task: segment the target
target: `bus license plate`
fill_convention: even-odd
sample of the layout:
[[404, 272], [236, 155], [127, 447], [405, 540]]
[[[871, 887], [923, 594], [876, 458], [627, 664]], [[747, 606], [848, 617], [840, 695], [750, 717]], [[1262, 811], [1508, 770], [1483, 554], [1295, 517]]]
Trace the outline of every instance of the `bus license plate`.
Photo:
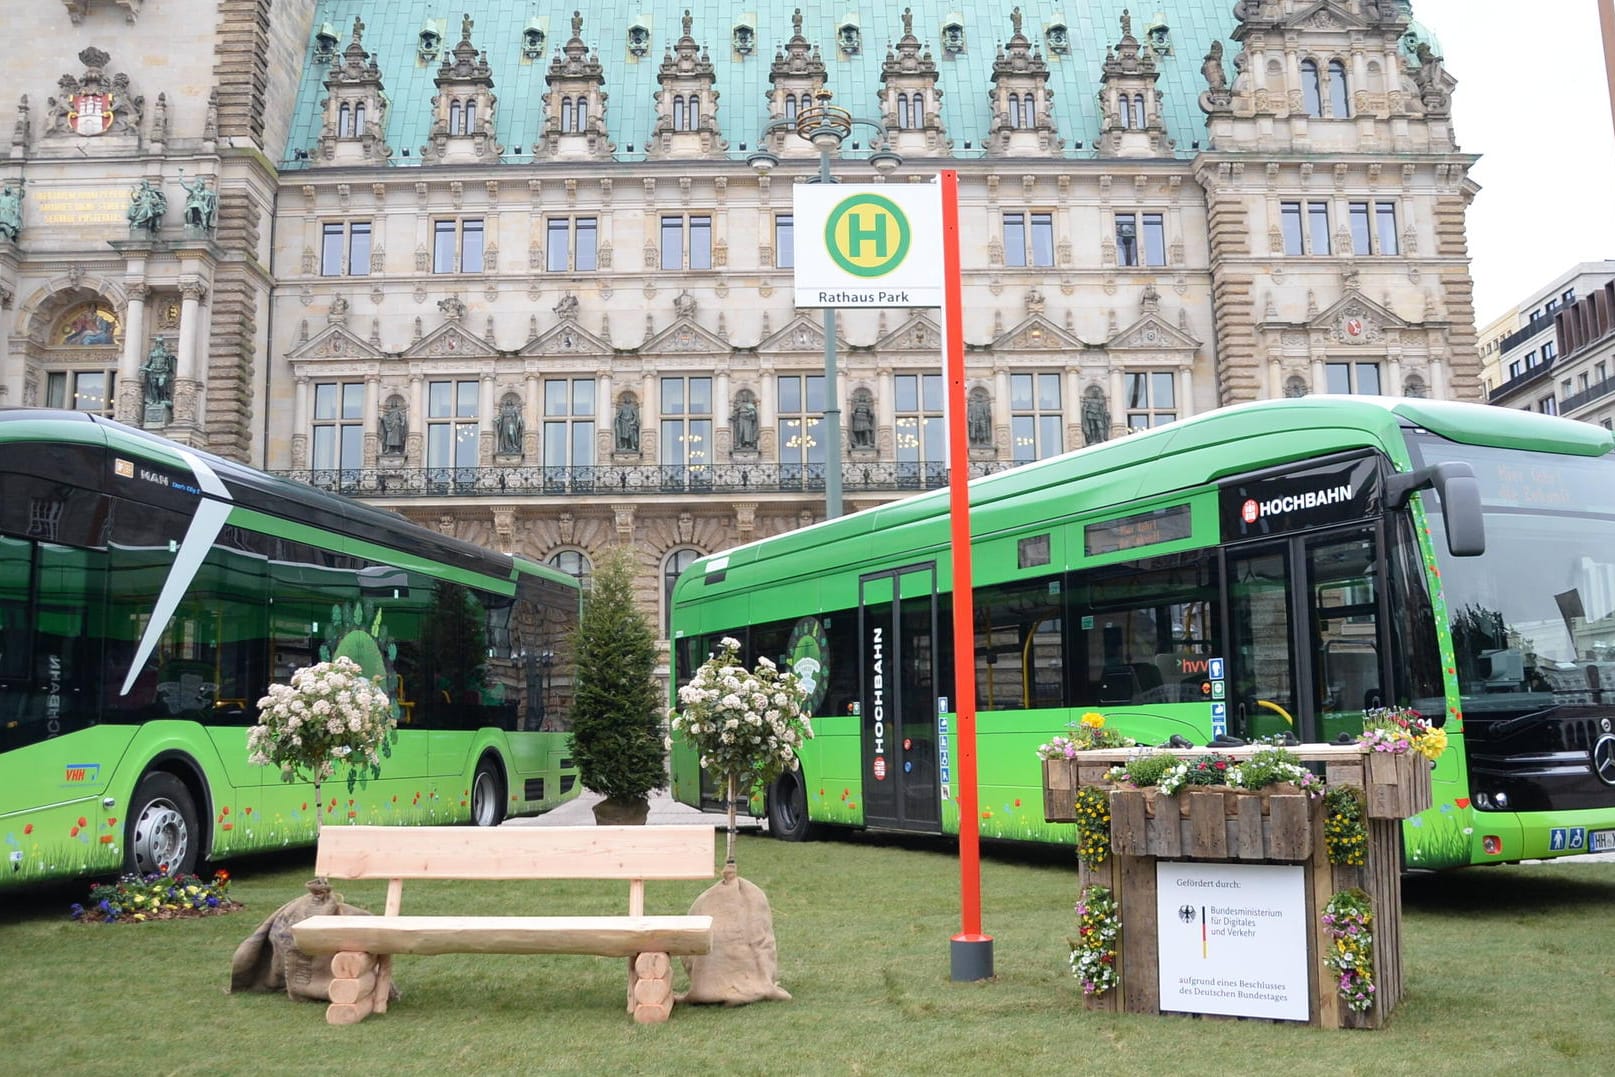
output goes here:
[[1590, 832], [1590, 852], [1615, 852], [1615, 830], [1599, 830]]

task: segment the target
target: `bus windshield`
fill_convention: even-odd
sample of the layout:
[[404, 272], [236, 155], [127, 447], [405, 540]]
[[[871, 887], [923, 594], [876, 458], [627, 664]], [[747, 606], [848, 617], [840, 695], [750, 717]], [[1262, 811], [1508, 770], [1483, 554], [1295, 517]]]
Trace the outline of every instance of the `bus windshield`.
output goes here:
[[1424, 493], [1452, 632], [1458, 678], [1466, 713], [1505, 718], [1561, 705], [1615, 702], [1615, 457], [1592, 458], [1463, 445], [1433, 437], [1413, 438], [1415, 466], [1455, 460], [1471, 463], [1479, 480], [1485, 517], [1486, 552], [1480, 557], [1453, 558], [1447, 552], [1436, 493]]

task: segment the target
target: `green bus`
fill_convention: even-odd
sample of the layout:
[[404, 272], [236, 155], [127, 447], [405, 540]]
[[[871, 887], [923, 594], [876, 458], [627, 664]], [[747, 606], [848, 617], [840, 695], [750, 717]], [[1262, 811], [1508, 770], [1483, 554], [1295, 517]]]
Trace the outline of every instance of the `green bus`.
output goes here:
[[76, 875], [193, 870], [200, 861], [313, 842], [316, 818], [311, 784], [282, 782], [278, 769], [249, 765], [245, 737], [268, 685], [313, 662], [345, 655], [382, 678], [396, 709], [400, 732], [378, 779], [325, 784], [325, 823], [497, 823], [507, 816], [544, 811], [581, 791], [566, 732], [571, 689], [568, 635], [580, 615], [580, 590], [573, 576], [437, 534], [395, 514], [302, 486], [83, 412], [0, 408], [0, 833], [6, 845], [0, 887]]
[[[980, 833], [983, 838], [1074, 843], [1074, 826], [1044, 822], [1038, 748], [1090, 710], [1144, 744], [1227, 742], [1287, 732], [1308, 743], [1359, 733], [1365, 708], [1408, 705], [1444, 726], [1450, 746], [1434, 768], [1435, 807], [1405, 824], [1405, 863], [1416, 869], [1615, 850], [1615, 439], [1601, 427], [1512, 410], [1418, 399], [1318, 396], [1233, 406], [970, 482]], [[740, 639], [748, 662], [763, 655], [789, 664], [811, 679], [815, 737], [800, 752], [800, 765], [752, 800], [777, 837], [800, 840], [821, 824], [956, 835], [960, 824], [950, 738], [954, 677], [948, 492], [938, 490], [699, 559], [675, 583], [673, 612], [674, 693], [722, 636]], [[674, 744], [674, 795], [690, 805], [710, 799], [693, 750]]]

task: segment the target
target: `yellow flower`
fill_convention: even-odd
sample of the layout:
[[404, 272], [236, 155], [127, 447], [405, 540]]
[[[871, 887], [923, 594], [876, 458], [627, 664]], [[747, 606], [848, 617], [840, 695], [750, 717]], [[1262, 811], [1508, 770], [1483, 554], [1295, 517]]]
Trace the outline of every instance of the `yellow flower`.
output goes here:
[[1106, 721], [1103, 715], [1097, 712], [1088, 712], [1083, 714], [1080, 720], [1080, 725], [1090, 729], [1099, 729], [1104, 727]]
[[1428, 731], [1415, 742], [1415, 747], [1418, 752], [1434, 762], [1445, 750], [1447, 746], [1447, 735], [1443, 729], [1433, 728]]

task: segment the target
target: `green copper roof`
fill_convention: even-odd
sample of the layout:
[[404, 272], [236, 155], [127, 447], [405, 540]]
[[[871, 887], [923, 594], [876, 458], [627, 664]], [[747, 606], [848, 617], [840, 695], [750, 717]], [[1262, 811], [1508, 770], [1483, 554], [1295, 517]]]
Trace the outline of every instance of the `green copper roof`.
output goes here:
[[[682, 14], [691, 11], [693, 40], [706, 47], [715, 69], [719, 128], [732, 158], [742, 160], [769, 119], [766, 98], [775, 51], [792, 37], [793, 0], [626, 0], [621, 3], [535, 3], [531, 0], [322, 0], [312, 23], [285, 164], [301, 168], [295, 151], [315, 148], [328, 65], [315, 59], [317, 32], [326, 23], [337, 33], [339, 52], [349, 44], [356, 15], [365, 22], [362, 44], [377, 61], [390, 105], [386, 133], [394, 167], [416, 165], [428, 132], [438, 61], [424, 62], [416, 54], [421, 28], [433, 21], [448, 51], [460, 40], [462, 13], [475, 20], [471, 42], [487, 55], [494, 79], [496, 133], [509, 162], [528, 162], [542, 126], [542, 100], [550, 61], [570, 37], [573, 10], [583, 15], [581, 38], [605, 67], [606, 124], [620, 160], [640, 159], [655, 124], [657, 77], [664, 53], [682, 34]], [[1048, 63], [1054, 119], [1068, 157], [1090, 157], [1100, 122], [1097, 96], [1106, 48], [1121, 39], [1120, 15], [1131, 8], [1133, 35], [1142, 42], [1151, 24], [1167, 23], [1171, 53], [1158, 57], [1165, 123], [1179, 156], [1192, 157], [1206, 127], [1197, 99], [1206, 86], [1200, 68], [1213, 38], [1223, 38], [1229, 76], [1237, 47], [1227, 38], [1235, 24], [1230, 0], [838, 0], [801, 2], [804, 38], [818, 46], [836, 103], [862, 118], [877, 119], [881, 69], [889, 47], [903, 35], [902, 10], [912, 8], [914, 33], [939, 69], [943, 124], [957, 158], [978, 157], [989, 128], [992, 66], [1000, 45], [1012, 37], [1011, 8], [1023, 12], [1022, 31]], [[522, 57], [522, 30], [535, 19], [545, 32], [544, 53], [538, 60]], [[861, 51], [847, 56], [837, 46], [836, 29], [849, 20], [861, 29]], [[756, 47], [743, 57], [731, 47], [733, 27], [742, 21], [756, 27]], [[966, 47], [953, 55], [943, 49], [941, 28], [952, 21], [964, 25]], [[1069, 52], [1051, 53], [1044, 32], [1054, 22], [1068, 27]], [[629, 55], [629, 29], [637, 22], [651, 32], [644, 57]], [[867, 146], [870, 128], [856, 128], [851, 139]]]

